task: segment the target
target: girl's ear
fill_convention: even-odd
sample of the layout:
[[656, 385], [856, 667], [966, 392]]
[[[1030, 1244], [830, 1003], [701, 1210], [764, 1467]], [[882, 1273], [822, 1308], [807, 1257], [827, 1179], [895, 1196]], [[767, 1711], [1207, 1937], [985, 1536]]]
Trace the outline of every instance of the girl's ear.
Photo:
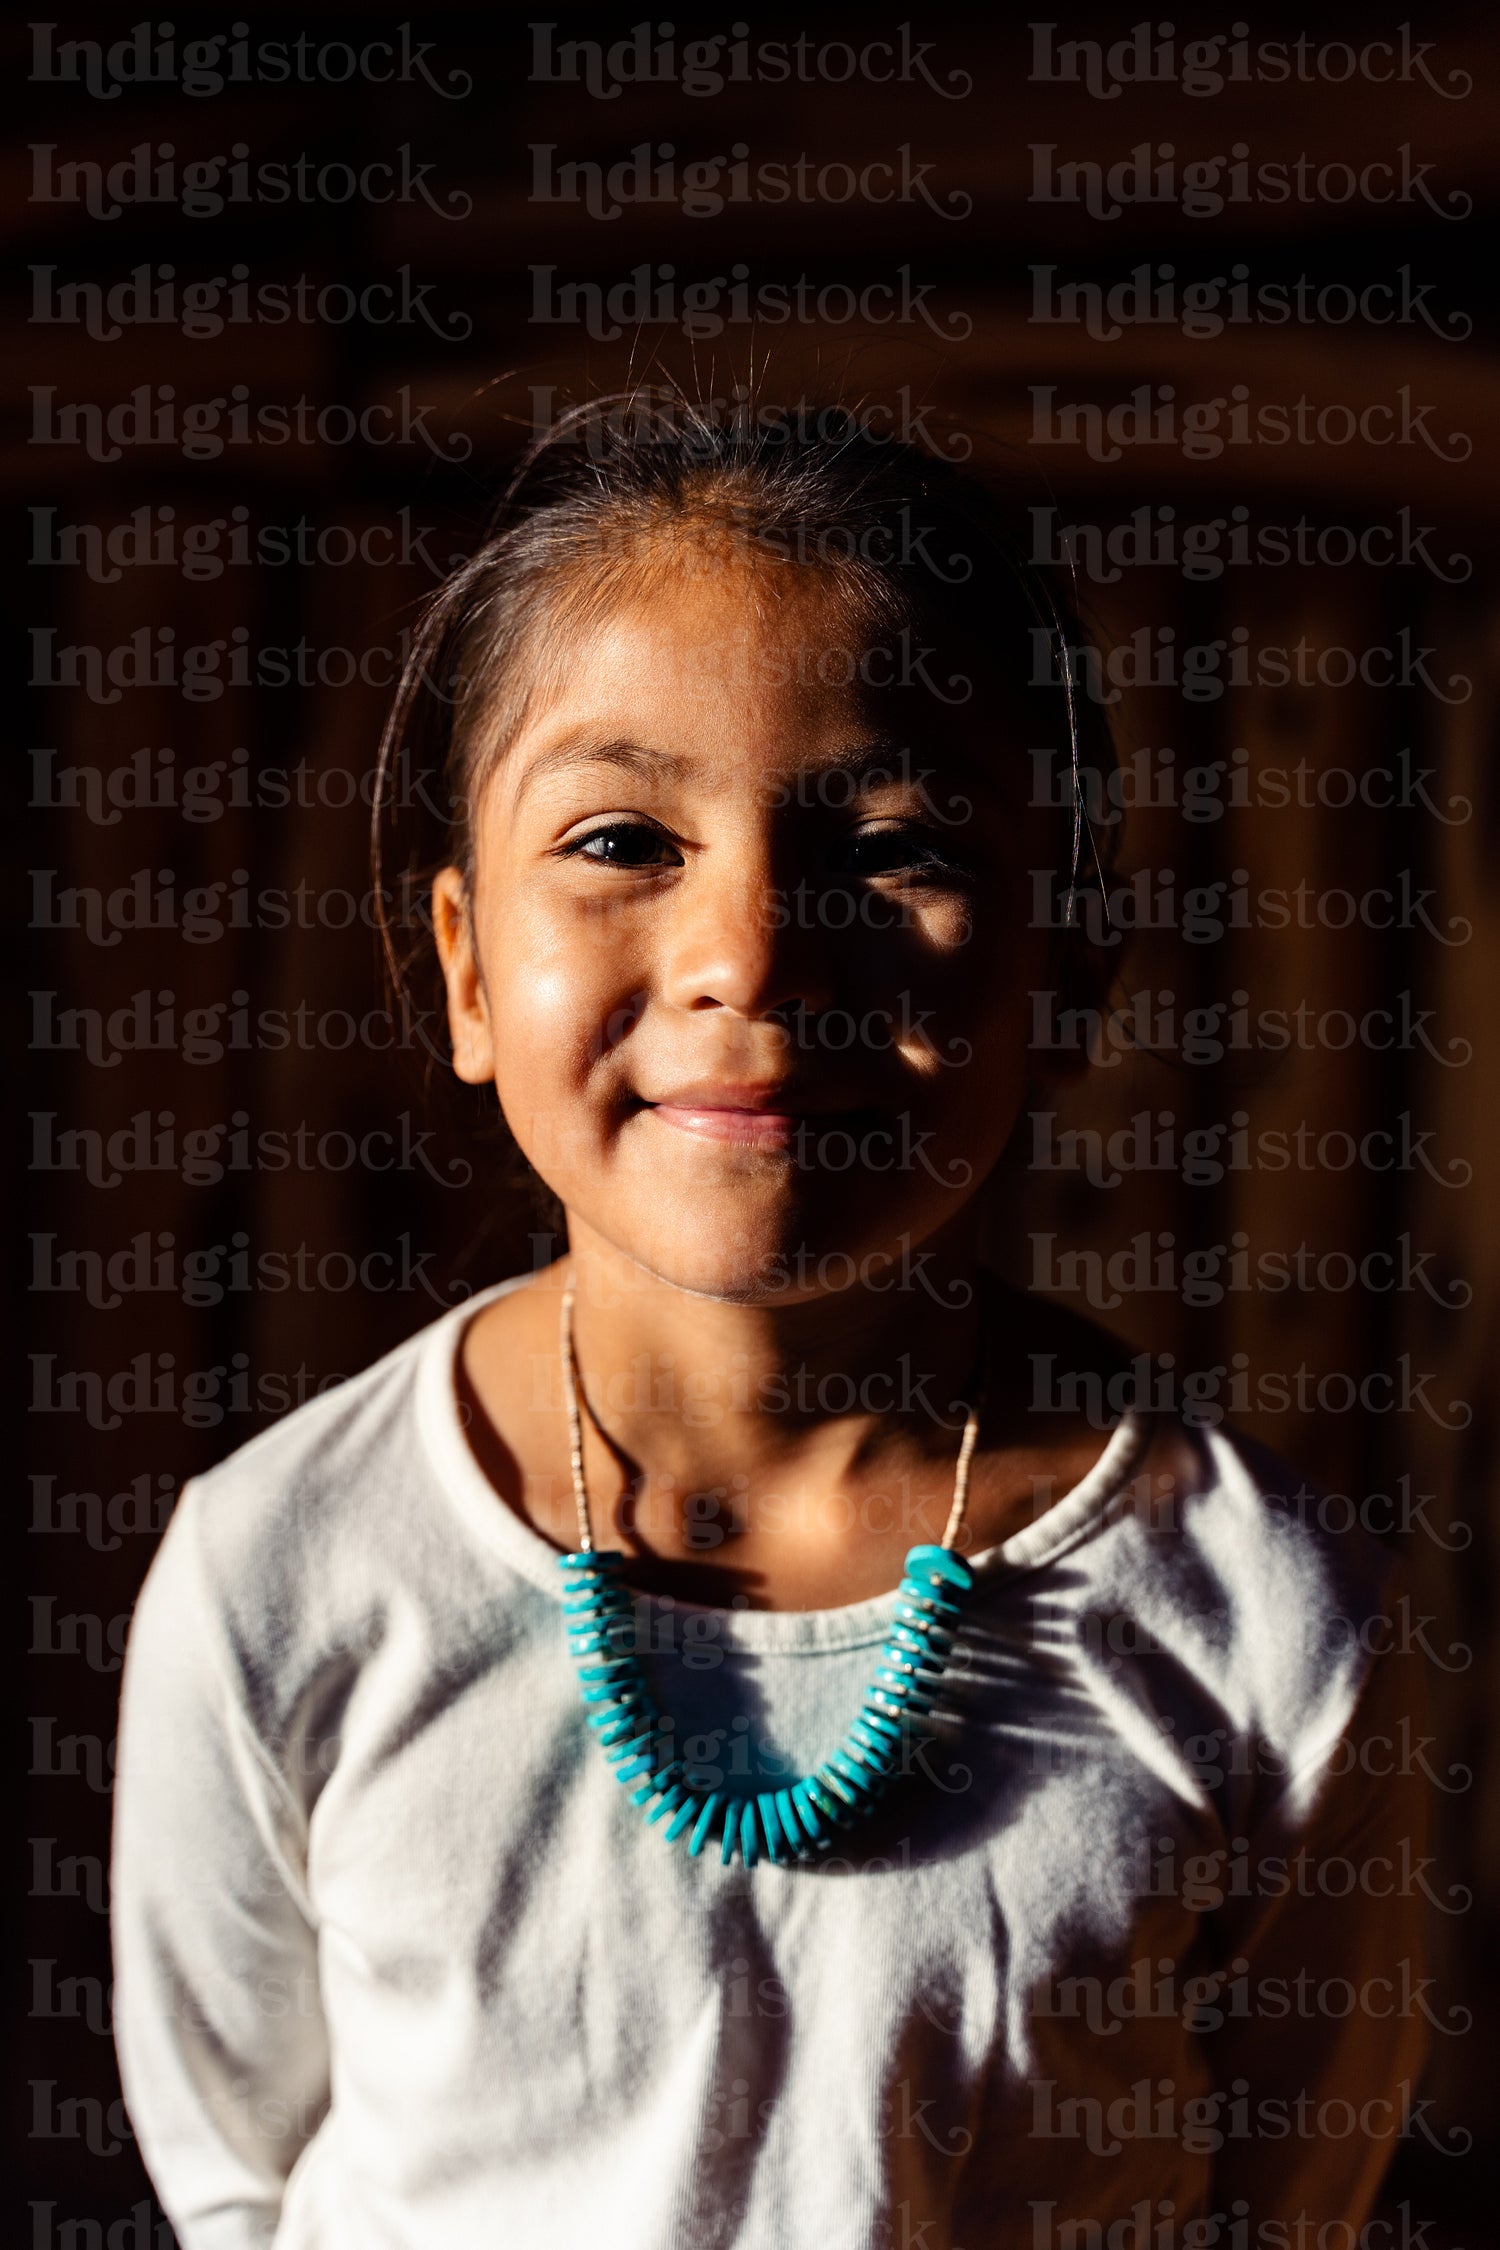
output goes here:
[[432, 895], [433, 932], [446, 990], [447, 1011], [455, 1075], [469, 1084], [491, 1084], [495, 1076], [495, 1057], [487, 1000], [480, 971], [467, 888], [461, 871], [450, 864], [435, 877]]

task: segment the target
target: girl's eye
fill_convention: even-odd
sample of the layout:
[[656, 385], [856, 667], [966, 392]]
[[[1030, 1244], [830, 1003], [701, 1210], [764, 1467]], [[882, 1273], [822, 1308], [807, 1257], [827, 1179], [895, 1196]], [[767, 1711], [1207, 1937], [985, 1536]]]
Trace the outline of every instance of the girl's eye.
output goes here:
[[669, 841], [661, 831], [644, 822], [618, 821], [599, 827], [565, 847], [565, 852], [607, 866], [636, 868], [677, 863], [677, 857]]
[[919, 827], [898, 825], [862, 830], [845, 839], [836, 856], [842, 872], [865, 877], [902, 873], [956, 874], [960, 871], [942, 849], [937, 839]]

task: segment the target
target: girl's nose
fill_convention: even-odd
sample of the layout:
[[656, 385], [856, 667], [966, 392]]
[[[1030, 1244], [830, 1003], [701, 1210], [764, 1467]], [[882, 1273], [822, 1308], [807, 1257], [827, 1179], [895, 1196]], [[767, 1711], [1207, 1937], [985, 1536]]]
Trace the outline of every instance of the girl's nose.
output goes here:
[[723, 1008], [750, 1019], [801, 1005], [812, 1012], [830, 1007], [836, 991], [827, 920], [819, 917], [821, 894], [816, 884], [782, 881], [764, 860], [729, 871], [713, 867], [711, 855], [691, 881], [679, 887], [665, 919], [659, 988], [669, 1003], [683, 1009]]

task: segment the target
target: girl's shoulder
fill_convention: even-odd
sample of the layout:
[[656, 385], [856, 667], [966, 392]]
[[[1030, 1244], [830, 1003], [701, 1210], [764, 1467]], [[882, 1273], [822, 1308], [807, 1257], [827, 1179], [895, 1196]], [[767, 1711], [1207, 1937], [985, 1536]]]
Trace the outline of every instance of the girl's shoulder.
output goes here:
[[423, 1394], [451, 1368], [459, 1327], [478, 1302], [499, 1292], [488, 1289], [449, 1308], [356, 1373], [335, 1378], [191, 1479], [191, 1486], [216, 1513], [255, 1516], [259, 1532], [274, 1530], [276, 1509], [317, 1501], [327, 1509], [403, 1474], [403, 1459], [417, 1440]]
[[1342, 1738], [1361, 1708], [1372, 1708], [1371, 1680], [1400, 1676], [1408, 1700], [1417, 1693], [1408, 1676], [1423, 1663], [1422, 1624], [1413, 1598], [1413, 1569], [1404, 1547], [1383, 1536], [1369, 1497], [1331, 1489], [1225, 1419], [1206, 1420], [1178, 1410], [1157, 1410], [1138, 1501], [1131, 1514], [1115, 1581], [1127, 1583], [1137, 1647], [1165, 1658], [1206, 1690], [1230, 1733], [1259, 1745], [1266, 1772], [1288, 1774], [1309, 1769]]
[[1179, 1405], [1147, 1407], [1140, 1418], [1152, 1433], [1150, 1488], [1142, 1501], [1145, 1521], [1173, 1534], [1173, 1549], [1203, 1590], [1214, 1592], [1204, 1616], [1257, 1619], [1270, 1639], [1280, 1623], [1333, 1645], [1343, 1618], [1352, 1634], [1388, 1607], [1403, 1572], [1404, 1542], [1398, 1540], [1382, 1494], [1335, 1489], [1224, 1414]]
[[1357, 1611], [1384, 1605], [1398, 1557], [1388, 1535], [1397, 1531], [1386, 1496], [1330, 1489], [1236, 1423], [1211, 1388], [1183, 1379], [1172, 1355], [1149, 1353], [1055, 1299], [1028, 1296], [1031, 1405], [1061, 1430], [1076, 1429], [1087, 1447], [1127, 1420], [1140, 1435], [1126, 1462], [1137, 1524], [1149, 1525], [1157, 1554], [1175, 1553], [1183, 1567], [1220, 1586], [1222, 1599], [1269, 1603], [1298, 1611], [1337, 1602]]
[[149, 1614], [192, 1620], [208, 1662], [232, 1673], [248, 1695], [278, 1693], [271, 1675], [316, 1670], [334, 1652], [360, 1646], [424, 1574], [459, 1582], [465, 1568], [461, 1542], [444, 1537], [431, 1429], [450, 1415], [456, 1338], [466, 1316], [483, 1292], [441, 1314], [360, 1372], [311, 1397], [184, 1484], [147, 1576], [141, 1606]]
[[1423, 1624], [1414, 1607], [1412, 1568], [1386, 1495], [1327, 1485], [1236, 1424], [1213, 1395], [1197, 1397], [1170, 1358], [1145, 1352], [1054, 1300], [1032, 1299], [1033, 1400], [1056, 1420], [1096, 1434], [1115, 1431], [1113, 1474], [1092, 1473], [1050, 1520], [1042, 1518], [1022, 1559], [1063, 1562], [1076, 1575], [1083, 1607], [1115, 1619], [1134, 1653], [1157, 1651], [1198, 1681], [1242, 1726], [1296, 1758], [1339, 1732], [1363, 1694], [1379, 1657], [1419, 1651]]

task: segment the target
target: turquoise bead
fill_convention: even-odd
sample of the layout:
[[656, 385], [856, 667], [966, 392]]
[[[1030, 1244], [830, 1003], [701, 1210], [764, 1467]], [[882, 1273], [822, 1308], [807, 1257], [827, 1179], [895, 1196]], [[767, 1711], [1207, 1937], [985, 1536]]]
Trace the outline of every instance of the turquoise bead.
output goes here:
[[675, 1841], [689, 1823], [699, 1815], [700, 1801], [696, 1794], [685, 1790], [683, 1801], [663, 1831], [664, 1839], [668, 1842]]
[[889, 1737], [871, 1732], [861, 1721], [852, 1722], [849, 1731], [851, 1741], [858, 1745], [867, 1762], [888, 1766], [893, 1763], [898, 1751], [898, 1745]]
[[654, 1763], [652, 1753], [636, 1756], [635, 1760], [616, 1768], [615, 1779], [622, 1784], [651, 1771]]
[[655, 1731], [654, 1727], [648, 1727], [630, 1738], [608, 1748], [607, 1755], [610, 1762], [617, 1764], [630, 1757], [640, 1755], [642, 1746], [652, 1743]]
[[886, 1665], [916, 1692], [934, 1697], [941, 1687], [945, 1667], [941, 1662], [928, 1658], [918, 1658], [909, 1651], [898, 1648], [888, 1648], [882, 1652]]
[[690, 1856], [699, 1856], [716, 1814], [723, 1802], [723, 1792], [714, 1791], [708, 1796], [702, 1806], [687, 1847]]
[[732, 1861], [740, 1834], [740, 1817], [736, 1802], [731, 1799], [725, 1803], [724, 1812], [720, 1865], [727, 1865]]
[[684, 1784], [676, 1783], [665, 1791], [660, 1802], [647, 1816], [647, 1825], [653, 1824], [674, 1811], [686, 1801], [688, 1810], [691, 1811], [695, 1802], [691, 1793]]
[[904, 1605], [898, 1610], [895, 1630], [919, 1637], [936, 1652], [946, 1654], [953, 1644], [954, 1634], [948, 1627], [931, 1617], [924, 1615], [909, 1605]]
[[945, 1660], [936, 1654], [917, 1636], [906, 1633], [904, 1628], [897, 1627], [892, 1631], [882, 1650], [882, 1656], [888, 1662], [914, 1670], [925, 1670], [936, 1674], [943, 1670]]
[[798, 1781], [789, 1792], [790, 1800], [801, 1828], [812, 1843], [820, 1848], [826, 1848], [828, 1841], [823, 1831], [823, 1820], [809, 1799], [805, 1781]]
[[808, 1857], [807, 1840], [800, 1826], [791, 1790], [783, 1789], [775, 1793], [775, 1806], [782, 1830], [791, 1849], [800, 1857]]
[[865, 1709], [885, 1718], [903, 1727], [912, 1716], [907, 1706], [886, 1687], [877, 1683], [867, 1692]]
[[860, 1794], [873, 1797], [878, 1787], [878, 1781], [872, 1773], [862, 1768], [841, 1751], [834, 1751], [826, 1763]]
[[853, 1794], [842, 1784], [835, 1790], [825, 1768], [821, 1767], [815, 1773], [804, 1778], [804, 1788], [815, 1806], [833, 1826], [844, 1827], [850, 1825], [854, 1808]]
[[893, 1632], [922, 1638], [933, 1652], [946, 1660], [954, 1644], [957, 1629], [949, 1626], [946, 1621], [939, 1623], [906, 1616], [897, 1618], [892, 1628]]
[[[925, 1697], [930, 1700], [939, 1683], [936, 1677], [925, 1671], [919, 1672], [903, 1665], [898, 1659], [888, 1659], [887, 1665], [880, 1670], [883, 1681], [903, 1704], [903, 1708], [912, 1708], [916, 1699]], [[897, 1692], [902, 1688], [907, 1692], [903, 1696]]]
[[641, 1805], [660, 1793], [675, 1776], [675, 1760], [658, 1770], [640, 1789], [632, 1792], [632, 1802]]
[[811, 1775], [805, 1775], [794, 1787], [792, 1793], [794, 1805], [801, 1823], [819, 1849], [826, 1852], [832, 1840], [832, 1830], [836, 1823], [834, 1813], [826, 1808], [819, 1795]]
[[813, 1801], [804, 1779], [795, 1785], [790, 1793], [797, 1818], [816, 1852], [826, 1852], [830, 1846], [829, 1819], [818, 1808]]
[[942, 1659], [923, 1638], [900, 1627], [891, 1634], [886, 1651], [897, 1659], [912, 1660], [918, 1668], [925, 1668], [936, 1673], [942, 1670]]
[[827, 1824], [830, 1833], [825, 1839], [825, 1845], [833, 1842], [832, 1830], [851, 1827], [853, 1816], [847, 1804], [824, 1789], [817, 1776], [811, 1775], [807, 1777], [810, 1797]]
[[950, 1595], [943, 1593], [934, 1581], [920, 1580], [908, 1577], [903, 1579], [898, 1590], [898, 1597], [919, 1605], [937, 1615], [951, 1619], [959, 1619], [962, 1614], [962, 1604]]
[[767, 1792], [760, 1795], [756, 1801], [760, 1824], [764, 1837], [767, 1855], [773, 1863], [783, 1864], [790, 1850], [789, 1840], [784, 1839], [773, 1793]]
[[958, 1620], [935, 1613], [920, 1613], [904, 1602], [895, 1619], [895, 1631], [902, 1633], [923, 1633], [947, 1647], [958, 1630]]
[[[576, 1660], [589, 1653], [588, 1651], [574, 1651], [573, 1654]], [[618, 1653], [622, 1654], [633, 1653], [628, 1651], [619, 1651]]]
[[886, 1713], [872, 1707], [868, 1699], [860, 1714], [861, 1723], [890, 1739], [893, 1745], [899, 1744], [901, 1733], [900, 1726]]
[[626, 1558], [621, 1550], [594, 1550], [576, 1551], [556, 1557], [558, 1566], [571, 1581], [598, 1576], [602, 1577], [619, 1570]]
[[590, 1713], [586, 1722], [591, 1728], [604, 1729], [617, 1725], [622, 1717], [631, 1717], [637, 1714], [642, 1715], [651, 1708], [649, 1698], [643, 1686], [621, 1687], [599, 1710]]
[[812, 1779], [846, 1808], [852, 1810], [857, 1809], [858, 1797], [847, 1781], [842, 1778], [829, 1760], [820, 1765]]
[[833, 1753], [829, 1761], [849, 1781], [855, 1792], [855, 1809], [863, 1817], [873, 1812], [885, 1789], [886, 1776], [871, 1769], [862, 1768], [842, 1750]]
[[804, 1802], [824, 1821], [836, 1823], [842, 1809], [837, 1800], [821, 1789], [815, 1775], [807, 1775], [797, 1786], [796, 1802], [800, 1813]]
[[759, 1856], [755, 1801], [751, 1799], [745, 1802], [740, 1819], [739, 1841], [742, 1858], [747, 1869], [755, 1865]]
[[966, 1592], [973, 1586], [973, 1572], [962, 1558], [937, 1544], [924, 1543], [913, 1547], [905, 1557], [905, 1568], [908, 1574], [918, 1578], [935, 1578]]

